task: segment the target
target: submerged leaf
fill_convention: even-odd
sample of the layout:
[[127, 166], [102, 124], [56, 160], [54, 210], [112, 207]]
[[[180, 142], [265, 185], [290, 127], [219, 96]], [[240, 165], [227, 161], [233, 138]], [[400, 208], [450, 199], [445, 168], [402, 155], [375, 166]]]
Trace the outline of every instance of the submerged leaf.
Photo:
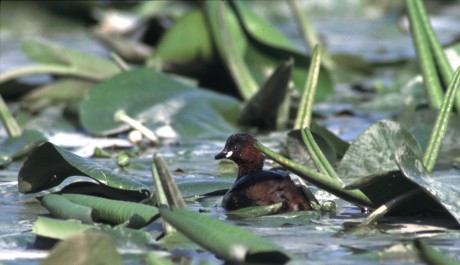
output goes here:
[[271, 242], [261, 238], [242, 229], [224, 222], [179, 208], [172, 210], [161, 208], [160, 211], [162, 217], [179, 231], [198, 244], [209, 250], [229, 262], [246, 262], [279, 264], [283, 264], [290, 260], [290, 255], [275, 244]]
[[18, 187], [20, 192], [25, 193], [33, 193], [48, 189], [56, 186], [63, 182], [67, 177], [74, 176], [87, 176], [102, 184], [121, 191], [130, 196], [133, 201], [139, 201], [150, 197], [150, 190], [144, 185], [136, 181], [119, 174], [110, 169], [97, 164], [91, 160], [80, 157], [63, 148], [57, 146], [47, 142], [34, 150], [34, 151], [25, 162], [18, 174]]
[[229, 131], [237, 130], [235, 126], [239, 105], [238, 101], [230, 97], [182, 83], [166, 75], [147, 68], [143, 68], [122, 73], [94, 87], [82, 102], [79, 111], [82, 124], [88, 131], [94, 134], [103, 135], [111, 134], [128, 129], [126, 125], [118, 123], [114, 120], [114, 115], [118, 110], [123, 110], [130, 116], [144, 122], [144, 125], [151, 129], [159, 136], [172, 137], [180, 136], [185, 137], [210, 136], [221, 135]]
[[123, 261], [120, 254], [117, 251], [115, 243], [111, 238], [103, 233], [97, 232], [83, 232], [72, 236], [63, 241], [58, 243], [51, 251], [48, 257], [41, 262], [42, 265], [66, 264], [70, 261], [76, 265], [94, 264], [105, 265], [122, 265]]

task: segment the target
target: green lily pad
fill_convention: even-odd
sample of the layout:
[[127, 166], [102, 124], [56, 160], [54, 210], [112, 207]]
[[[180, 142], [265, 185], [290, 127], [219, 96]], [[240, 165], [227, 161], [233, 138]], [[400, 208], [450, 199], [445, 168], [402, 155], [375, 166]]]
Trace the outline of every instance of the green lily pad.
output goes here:
[[123, 224], [129, 227], [136, 228], [140, 228], [145, 226], [159, 217], [158, 209], [154, 207], [138, 203], [107, 199], [98, 197], [78, 194], [64, 194], [60, 195], [54, 194], [50, 194], [42, 197], [42, 203], [50, 212], [54, 216], [63, 219], [75, 219], [80, 220], [85, 223], [101, 222], [105, 222], [116, 225]]
[[72, 260], [72, 264], [80, 265], [89, 264], [112, 265], [122, 265], [123, 261], [120, 254], [117, 251], [115, 243], [111, 237], [99, 232], [83, 232], [72, 236], [63, 241], [58, 243], [51, 251], [48, 257], [40, 263], [44, 265], [65, 264]]
[[44, 217], [39, 216], [33, 228], [32, 232], [38, 236], [62, 240], [84, 231], [95, 231], [107, 233], [119, 242], [132, 243], [139, 245], [146, 245], [155, 242], [150, 233], [142, 230], [127, 228], [122, 226], [112, 227], [108, 225], [100, 226], [95, 226], [81, 223], [80, 221], [74, 220], [62, 220]]
[[47, 142], [34, 150], [34, 151], [25, 162], [19, 172], [18, 179], [18, 188], [21, 193], [32, 193], [42, 191], [56, 186], [63, 182], [67, 177], [74, 176], [88, 176], [102, 185], [106, 185], [117, 189], [130, 196], [134, 201], [140, 201], [149, 197], [151, 193], [148, 187], [128, 177], [115, 172], [96, 163], [91, 160], [80, 157], [63, 148], [56, 146], [51, 143]]
[[24, 130], [20, 136], [16, 137], [9, 137], [0, 143], [0, 166], [4, 166], [10, 163], [12, 160], [17, 159], [26, 155], [36, 147], [46, 141], [47, 141], [46, 137], [41, 133], [35, 130]]
[[[174, 24], [162, 37], [155, 49], [155, 51], [148, 60], [147, 65], [155, 65], [158, 61], [167, 69], [171, 68], [170, 64], [175, 65], [185, 64], [188, 65], [192, 64], [195, 65], [206, 64], [213, 60], [214, 52], [213, 43], [204, 13], [202, 10], [193, 10], [177, 20]], [[183, 44], [187, 42], [187, 46]]]
[[236, 177], [238, 173], [238, 165], [234, 162], [232, 160], [226, 159], [222, 159], [219, 161], [218, 172], [217, 174], [219, 178], [231, 178], [234, 180]]
[[283, 203], [276, 203], [276, 204], [265, 206], [254, 206], [243, 208], [237, 210], [226, 212], [229, 217], [245, 218], [250, 217], [257, 217], [276, 213], [281, 207]]
[[111, 134], [128, 129], [126, 125], [118, 123], [114, 120], [114, 115], [118, 110], [123, 110], [130, 116], [144, 122], [146, 126], [161, 136], [202, 137], [228, 134], [228, 131], [237, 131], [235, 126], [239, 105], [238, 100], [210, 91], [197, 88], [180, 82], [166, 75], [147, 68], [143, 68], [122, 73], [94, 87], [80, 105], [80, 117], [82, 125], [91, 133], [99, 135]]
[[352, 142], [351, 146], [349, 147], [337, 169], [337, 173], [341, 178], [358, 177], [381, 174], [399, 169], [394, 159], [394, 153], [400, 146], [407, 145], [415, 151], [417, 155], [421, 156], [422, 152], [415, 138], [403, 127], [399, 124], [395, 122], [387, 120], [382, 120], [375, 123], [368, 128]]
[[212, 180], [208, 180], [196, 181], [196, 180], [178, 183], [178, 187], [183, 197], [203, 196], [206, 195], [222, 195], [226, 193], [226, 191], [232, 187], [234, 180], [218, 179], [214, 179]]
[[[398, 149], [396, 153], [396, 160], [401, 170], [406, 178], [417, 186], [422, 190], [424, 195], [436, 203], [436, 207], [428, 207], [432, 205], [425, 205], [427, 211], [447, 215], [456, 220], [457, 224], [460, 225], [460, 187], [439, 182], [432, 178], [423, 165], [422, 161], [420, 160], [420, 156], [417, 156], [409, 147], [405, 146]], [[413, 205], [420, 204], [421, 202], [412, 197], [408, 203]]]
[[64, 69], [68, 69], [77, 74], [99, 80], [107, 78], [115, 74], [120, 72], [120, 70], [116, 64], [106, 59], [96, 57], [85, 53], [62, 47], [52, 43], [40, 40], [27, 40], [22, 43], [24, 52], [31, 60], [41, 64], [48, 65], [58, 66]]
[[246, 262], [278, 264], [283, 264], [291, 259], [290, 255], [275, 244], [237, 227], [212, 218], [183, 209], [179, 208], [172, 210], [161, 208], [160, 211], [162, 217], [170, 224], [193, 241], [214, 253], [219, 257], [230, 262]]
[[288, 60], [288, 61], [281, 63], [275, 71], [266, 82], [250, 100], [245, 105], [240, 113], [239, 122], [241, 125], [256, 126], [263, 130], [272, 130], [282, 128], [284, 128], [287, 122], [289, 114], [288, 111], [283, 111], [282, 105], [285, 101], [287, 94], [293, 67], [293, 59]]
[[75, 79], [68, 78], [59, 80], [58, 80], [50, 84], [45, 85], [35, 89], [22, 97], [21, 102], [25, 107], [30, 109], [30, 106], [39, 104], [42, 105], [49, 102], [53, 103], [64, 102], [73, 102], [80, 101], [87, 92], [95, 83], [90, 81]]
[[[310, 62], [310, 58], [298, 51], [292, 41], [285, 36], [264, 20], [253, 13], [250, 9], [246, 7], [244, 1], [232, 1], [235, 12], [240, 20], [242, 26], [248, 35], [248, 47], [246, 53], [245, 59], [252, 74], [260, 85], [267, 77], [267, 69], [275, 69], [280, 61], [284, 61], [290, 58], [294, 59], [294, 67], [292, 77], [295, 87], [299, 91], [303, 91]], [[319, 101], [324, 99], [329, 95], [333, 93], [333, 85], [331, 77], [329, 73], [325, 68], [321, 67], [320, 73], [318, 79], [318, 89], [315, 94], [315, 100]]]

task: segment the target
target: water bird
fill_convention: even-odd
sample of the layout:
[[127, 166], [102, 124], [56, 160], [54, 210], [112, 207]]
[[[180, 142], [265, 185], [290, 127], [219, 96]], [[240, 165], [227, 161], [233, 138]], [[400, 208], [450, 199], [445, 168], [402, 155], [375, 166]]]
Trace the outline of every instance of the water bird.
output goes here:
[[253, 146], [257, 140], [250, 134], [238, 133], [230, 136], [227, 140], [224, 149], [214, 157], [217, 159], [221, 159], [225, 158], [234, 161], [238, 166], [238, 172], [236, 181], [231, 188], [225, 195], [222, 202], [222, 206], [228, 210], [234, 210], [251, 206], [264, 206], [282, 202], [282, 206], [278, 212], [284, 212], [310, 210], [312, 209], [310, 201], [302, 189], [302, 187], [295, 184], [286, 172], [279, 170], [263, 170], [265, 155]]

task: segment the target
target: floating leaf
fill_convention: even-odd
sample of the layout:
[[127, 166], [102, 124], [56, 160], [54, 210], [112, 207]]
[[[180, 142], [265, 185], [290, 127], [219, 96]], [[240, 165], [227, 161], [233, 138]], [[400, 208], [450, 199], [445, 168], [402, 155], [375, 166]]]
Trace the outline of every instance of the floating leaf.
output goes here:
[[211, 180], [203, 180], [199, 181], [195, 180], [184, 182], [178, 183], [178, 187], [183, 197], [203, 196], [206, 195], [221, 195], [225, 194], [227, 190], [231, 188], [235, 180], [217, 179], [213, 179]]
[[290, 260], [290, 255], [275, 244], [271, 242], [261, 238], [242, 229], [209, 217], [208, 217], [179, 208], [172, 210], [161, 208], [160, 211], [162, 217], [170, 224], [193, 241], [214, 253], [219, 257], [230, 262], [247, 262], [260, 263], [283, 264]]
[[41, 262], [42, 265], [67, 264], [70, 260], [75, 265], [93, 264], [108, 265], [122, 265], [123, 261], [120, 254], [117, 251], [115, 243], [111, 238], [103, 233], [97, 232], [83, 232], [72, 236], [63, 241], [58, 243], [51, 251], [48, 257]]
[[25, 193], [33, 193], [48, 189], [56, 186], [63, 182], [67, 177], [74, 176], [87, 176], [104, 185], [117, 189], [130, 196], [132, 200], [139, 201], [150, 197], [150, 191], [146, 186], [121, 174], [117, 173], [110, 169], [97, 164], [91, 160], [83, 158], [51, 143], [47, 142], [34, 150], [34, 151], [25, 162], [19, 172], [18, 179], [18, 187], [20, 192]]
[[[288, 61], [281, 63], [275, 71], [258, 91], [245, 105], [240, 113], [239, 123], [243, 125], [256, 126], [263, 130], [271, 130], [279, 128], [284, 128], [286, 124], [278, 124], [278, 121], [283, 121], [283, 119], [280, 119], [283, 115], [281, 107], [287, 95], [290, 80], [293, 66], [293, 59], [288, 60]], [[285, 118], [284, 123], [287, 123], [287, 118]], [[287, 116], [288, 113], [283, 113]]]
[[337, 170], [338, 175], [342, 178], [364, 176], [380, 174], [387, 172], [399, 170], [394, 160], [394, 153], [399, 146], [406, 145], [412, 148], [417, 155], [422, 155], [419, 145], [411, 134], [399, 124], [388, 120], [382, 120], [373, 124], [354, 140], [344, 156]]
[[89, 207], [70, 202], [69, 200], [62, 196], [57, 194], [48, 194], [41, 199], [42, 204], [50, 213], [54, 217], [65, 220], [68, 219], [80, 220], [84, 223], [90, 224], [94, 223], [91, 215], [92, 209]]
[[130, 242], [140, 245], [146, 245], [152, 243], [154, 241], [150, 233], [142, 230], [127, 228], [122, 226], [112, 227], [107, 225], [103, 226], [95, 226], [84, 224], [76, 220], [60, 220], [51, 218], [41, 217], [39, 216], [33, 228], [32, 232], [39, 236], [61, 240], [84, 231], [97, 231], [104, 232], [110, 235], [118, 241], [125, 243]]
[[41, 133], [35, 130], [24, 130], [20, 136], [16, 137], [9, 137], [0, 143], [0, 166], [5, 165], [9, 163], [13, 160], [22, 157], [26, 155], [36, 147], [46, 141], [47, 141], [46, 137]]
[[166, 75], [147, 68], [143, 68], [122, 73], [94, 87], [80, 105], [80, 118], [83, 126], [91, 133], [101, 135], [113, 134], [127, 129], [125, 125], [117, 123], [114, 119], [114, 115], [118, 110], [123, 110], [130, 116], [146, 123], [144, 124], [160, 136], [165, 135], [164, 131], [169, 131], [166, 136], [176, 136], [189, 137], [222, 135], [229, 131], [235, 131], [236, 118], [239, 108], [239, 102], [232, 98], [184, 84]]
[[86, 223], [101, 222], [105, 222], [116, 225], [123, 224], [128, 227], [137, 228], [143, 227], [159, 217], [158, 209], [154, 207], [138, 203], [106, 199], [98, 197], [78, 194], [64, 194], [60, 195], [54, 194], [43, 196], [42, 202], [46, 208], [50, 211], [53, 216], [63, 219], [77, 219]]
[[154, 65], [158, 60], [166, 69], [170, 68], [169, 64], [177, 65], [180, 64], [184, 64], [188, 65], [193, 64], [194, 66], [209, 62], [213, 60], [214, 53], [212, 40], [206, 19], [202, 10], [193, 10], [177, 20], [174, 24], [164, 35], [156, 46], [155, 51], [148, 60], [148, 65]]
[[81, 52], [66, 48], [41, 40], [27, 40], [22, 43], [24, 51], [29, 58], [34, 61], [46, 65], [53, 65], [66, 67], [85, 76], [91, 77], [94, 79], [98, 80], [107, 78], [115, 74], [120, 72], [120, 71], [116, 64], [106, 59], [100, 58]]
[[230, 217], [246, 218], [249, 217], [257, 217], [276, 213], [280, 208], [281, 208], [282, 204], [281, 202], [272, 205], [262, 206], [254, 206], [243, 208], [236, 210], [227, 212], [227, 215]]
[[41, 102], [50, 102], [54, 103], [59, 102], [73, 102], [81, 100], [87, 91], [93, 86], [94, 86], [94, 82], [76, 79], [67, 78], [67, 79], [58, 80], [50, 84], [45, 85], [35, 89], [28, 93], [21, 99], [21, 103], [28, 108], [34, 104], [44, 104]]
[[[424, 191], [425, 195], [437, 204], [437, 208], [430, 205], [425, 205], [426, 211], [444, 214], [449, 214], [460, 226], [460, 187], [442, 183], [437, 181], [430, 176], [420, 159], [421, 156], [417, 156], [409, 147], [405, 146], [397, 150], [396, 155], [396, 160], [405, 177]], [[414, 198], [407, 203], [414, 204], [421, 203]]]

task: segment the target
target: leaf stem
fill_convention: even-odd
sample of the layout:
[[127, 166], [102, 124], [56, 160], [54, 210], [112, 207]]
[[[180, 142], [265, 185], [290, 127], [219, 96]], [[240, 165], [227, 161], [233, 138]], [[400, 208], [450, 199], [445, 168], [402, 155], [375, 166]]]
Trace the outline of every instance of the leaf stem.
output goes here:
[[[454, 74], [454, 70], [449, 63], [442, 47], [430, 23], [429, 17], [427, 11], [424, 6], [421, 0], [415, 1], [416, 7], [423, 25], [430, 44], [431, 49], [435, 58], [435, 62], [439, 70], [444, 83], [447, 85], [452, 79]], [[460, 112], [460, 93], [457, 93], [455, 99], [454, 104], [457, 110]]]
[[440, 108], [442, 103], [443, 91], [441, 85], [433, 59], [433, 55], [430, 49], [430, 43], [424, 26], [417, 10], [417, 0], [406, 0], [407, 7], [412, 35], [412, 37], [420, 64], [425, 85], [429, 98], [432, 107], [438, 109]]
[[384, 215], [390, 210], [399, 205], [406, 200], [417, 194], [422, 191], [421, 190], [421, 189], [416, 188], [412, 190], [398, 196], [394, 198], [388, 202], [382, 205], [373, 211], [366, 219], [362, 221], [361, 225], [369, 225], [373, 223]]
[[448, 126], [451, 111], [456, 94], [459, 89], [460, 85], [460, 67], [458, 67], [449, 86], [442, 105], [429, 140], [429, 142], [423, 158], [423, 163], [429, 173], [433, 170], [439, 151], [441, 144]]
[[307, 147], [309, 152], [312, 157], [313, 160], [321, 173], [326, 174], [330, 177], [335, 179], [341, 183], [342, 185], [343, 183], [341, 179], [340, 179], [335, 171], [332, 166], [324, 155], [322, 151], [317, 144], [312, 134], [308, 128], [304, 128], [306, 129], [301, 130], [301, 135], [303, 140]]
[[10, 112], [2, 96], [0, 94], [0, 116], [9, 136], [12, 137], [18, 137], [22, 135], [22, 130]]
[[114, 117], [115, 121], [122, 122], [123, 122], [129, 125], [140, 132], [148, 139], [154, 143], [158, 143], [158, 139], [154, 132], [153, 132], [148, 128], [146, 127], [140, 122], [127, 115], [125, 111], [121, 110], [120, 110], [115, 113]]
[[284, 157], [269, 149], [259, 142], [256, 142], [254, 146], [259, 150], [265, 154], [279, 164], [285, 166], [289, 170], [296, 174], [300, 177], [310, 182], [318, 187], [327, 191], [345, 200], [355, 204], [359, 206], [373, 208], [375, 206], [369, 198], [363, 193], [359, 190], [347, 190], [343, 189], [342, 184], [337, 179], [331, 178], [324, 174], [318, 172], [314, 169], [303, 166], [295, 162]]
[[110, 56], [112, 59], [117, 65], [121, 71], [125, 72], [130, 70], [130, 68], [128, 64], [116, 53], [111, 51]]
[[294, 125], [294, 129], [300, 129], [306, 127], [310, 127], [312, 113], [316, 89], [319, 75], [321, 58], [320, 46], [315, 46], [312, 57], [305, 86], [303, 91], [302, 96], [297, 114], [296, 120]]
[[92, 75], [87, 74], [77, 71], [70, 67], [66, 66], [47, 65], [41, 64], [43, 65], [39, 65], [29, 66], [11, 70], [3, 73], [0, 76], [0, 84], [4, 83], [11, 80], [24, 76], [28, 75], [51, 74], [62, 75], [66, 75], [78, 77], [94, 81], [99, 81], [103, 80]]

